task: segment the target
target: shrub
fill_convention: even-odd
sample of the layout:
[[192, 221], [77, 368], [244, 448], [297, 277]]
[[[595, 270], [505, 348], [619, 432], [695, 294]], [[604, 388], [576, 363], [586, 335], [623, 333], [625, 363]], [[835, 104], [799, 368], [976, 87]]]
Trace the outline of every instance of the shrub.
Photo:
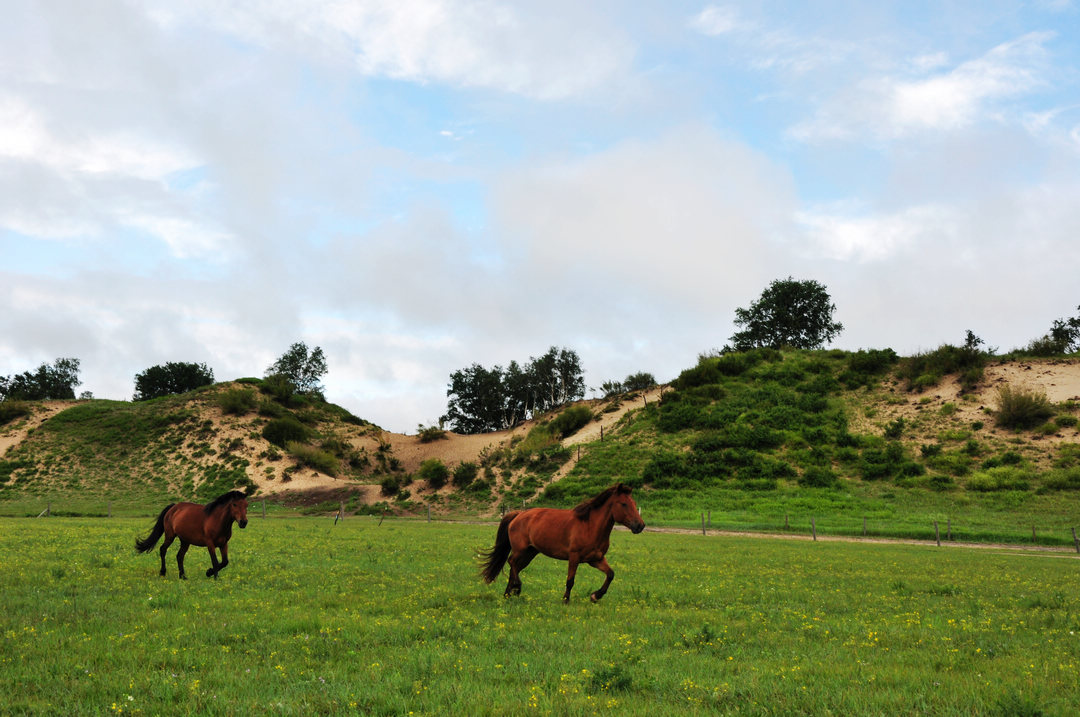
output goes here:
[[416, 474], [416, 478], [427, 482], [429, 487], [434, 489], [438, 489], [445, 485], [449, 477], [449, 471], [443, 462], [437, 458], [431, 458], [422, 462]]
[[3, 425], [16, 419], [21, 417], [30, 415], [31, 411], [28, 403], [21, 401], [9, 401], [0, 401], [0, 425]]
[[1055, 421], [1058, 426], [1063, 428], [1068, 427], [1074, 427], [1078, 424], [1078, 419], [1076, 416], [1068, 415], [1060, 415], [1055, 418]]
[[473, 462], [466, 461], [460, 463], [453, 471], [452, 483], [455, 487], [462, 488], [468, 487], [476, 478], [479, 468], [477, 464]]
[[819, 466], [811, 466], [805, 470], [798, 480], [799, 485], [806, 487], [831, 487], [836, 485], [838, 479], [835, 473], [827, 468]]
[[558, 415], [551, 423], [552, 428], [563, 438], [572, 435], [590, 422], [593, 416], [591, 409], [583, 405], [577, 405], [569, 408]]
[[1028, 490], [1030, 482], [1030, 473], [1019, 468], [1010, 466], [1001, 466], [978, 472], [970, 477], [967, 484], [969, 490], [984, 492], [1019, 490], [1020, 491]]
[[421, 443], [427, 443], [442, 439], [447, 439], [446, 431], [440, 427], [436, 425], [425, 427], [421, 423], [418, 427], [418, 437]]
[[300, 442], [304, 441], [310, 436], [310, 431], [293, 416], [287, 415], [270, 421], [263, 427], [262, 435], [267, 441], [285, 449], [287, 443], [291, 441]]
[[1069, 469], [1056, 469], [1049, 472], [1043, 479], [1043, 483], [1042, 487], [1047, 490], [1080, 490], [1080, 468], [1073, 467]]
[[232, 415], [244, 415], [254, 410], [256, 406], [256, 398], [254, 392], [250, 390], [242, 388], [236, 388], [225, 391], [218, 396], [218, 403], [224, 413]]
[[1002, 427], [1012, 429], [1030, 429], [1042, 424], [1054, 415], [1054, 411], [1045, 393], [1021, 388], [1015, 389], [1007, 385], [998, 390], [998, 409], [995, 415], [997, 424]]
[[288, 441], [285, 447], [288, 452], [301, 463], [318, 471], [330, 476], [336, 476], [340, 467], [340, 459], [326, 451], [295, 441]]
[[389, 475], [384, 476], [380, 482], [380, 490], [382, 495], [387, 496], [393, 496], [397, 494], [401, 487], [399, 478], [397, 476]]

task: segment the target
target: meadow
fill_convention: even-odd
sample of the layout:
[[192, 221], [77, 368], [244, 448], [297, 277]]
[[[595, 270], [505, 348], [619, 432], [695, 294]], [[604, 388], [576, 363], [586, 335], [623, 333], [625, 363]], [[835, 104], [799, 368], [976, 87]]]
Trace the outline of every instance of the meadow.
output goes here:
[[601, 583], [601, 573], [582, 567], [570, 605], [560, 604], [566, 564], [538, 557], [523, 574], [523, 596], [504, 600], [505, 575], [492, 586], [479, 582], [474, 555], [492, 542], [495, 526], [370, 519], [260, 518], [257, 514], [230, 542], [231, 563], [216, 582], [202, 577], [207, 551], [193, 548], [187, 555], [188, 582], [177, 580], [173, 549], [167, 578], [157, 577], [158, 554], [134, 555], [133, 540], [150, 529], [148, 518], [0, 519], [0, 712], [7, 714], [753, 714], [1072, 714], [1080, 698], [1080, 581], [1077, 558], [1065, 554], [855, 543], [835, 543], [616, 531], [608, 556], [617, 577], [603, 602], [590, 605], [587, 592]]

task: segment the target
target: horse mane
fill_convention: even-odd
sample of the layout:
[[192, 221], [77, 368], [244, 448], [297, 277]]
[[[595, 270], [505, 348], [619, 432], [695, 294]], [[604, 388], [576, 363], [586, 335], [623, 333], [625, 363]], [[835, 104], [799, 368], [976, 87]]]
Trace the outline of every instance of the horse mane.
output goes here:
[[212, 501], [204, 506], [205, 513], [209, 514], [218, 508], [235, 500], [246, 498], [246, 494], [239, 490], [232, 490], [216, 498]]
[[632, 488], [620, 482], [611, 486], [592, 498], [582, 502], [573, 509], [574, 516], [581, 520], [587, 520], [593, 510], [602, 506], [615, 494], [631, 494]]

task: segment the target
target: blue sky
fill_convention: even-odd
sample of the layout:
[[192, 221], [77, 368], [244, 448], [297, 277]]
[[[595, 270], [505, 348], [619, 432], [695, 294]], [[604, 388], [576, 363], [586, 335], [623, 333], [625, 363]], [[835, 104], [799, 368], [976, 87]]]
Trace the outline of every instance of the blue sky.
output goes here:
[[295, 340], [323, 347], [328, 359], [327, 397], [390, 430], [411, 432], [444, 413], [449, 373], [473, 363], [507, 365], [564, 345], [579, 352], [590, 387], [643, 370], [667, 381], [732, 335], [735, 308], [748, 306], [774, 278], [814, 279], [828, 286], [845, 329], [834, 345], [850, 349], [891, 346], [903, 355], [962, 340], [968, 328], [1001, 350], [1023, 346], [1080, 305], [1080, 9], [1075, 2], [581, 2], [512, 3], [397, 0], [390, 2], [31, 2], [0, 0], [0, 361], [0, 375], [20, 372], [65, 355], [82, 359], [82, 389], [104, 398], [130, 398], [136, 373], [163, 361], [206, 361], [219, 380], [260, 374]]

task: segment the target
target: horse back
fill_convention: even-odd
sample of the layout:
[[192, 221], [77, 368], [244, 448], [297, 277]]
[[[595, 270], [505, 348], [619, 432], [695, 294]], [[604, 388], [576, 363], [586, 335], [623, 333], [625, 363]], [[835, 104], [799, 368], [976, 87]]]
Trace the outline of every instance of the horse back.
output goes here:
[[167, 532], [174, 534], [182, 540], [197, 546], [205, 547], [208, 543], [206, 532], [206, 516], [203, 505], [194, 503], [182, 502], [174, 505], [165, 516], [165, 525]]
[[577, 540], [578, 525], [579, 521], [570, 510], [547, 508], [535, 508], [520, 512], [509, 525], [509, 533], [512, 544], [518, 549], [530, 546], [547, 556], [558, 559], [567, 559]]

